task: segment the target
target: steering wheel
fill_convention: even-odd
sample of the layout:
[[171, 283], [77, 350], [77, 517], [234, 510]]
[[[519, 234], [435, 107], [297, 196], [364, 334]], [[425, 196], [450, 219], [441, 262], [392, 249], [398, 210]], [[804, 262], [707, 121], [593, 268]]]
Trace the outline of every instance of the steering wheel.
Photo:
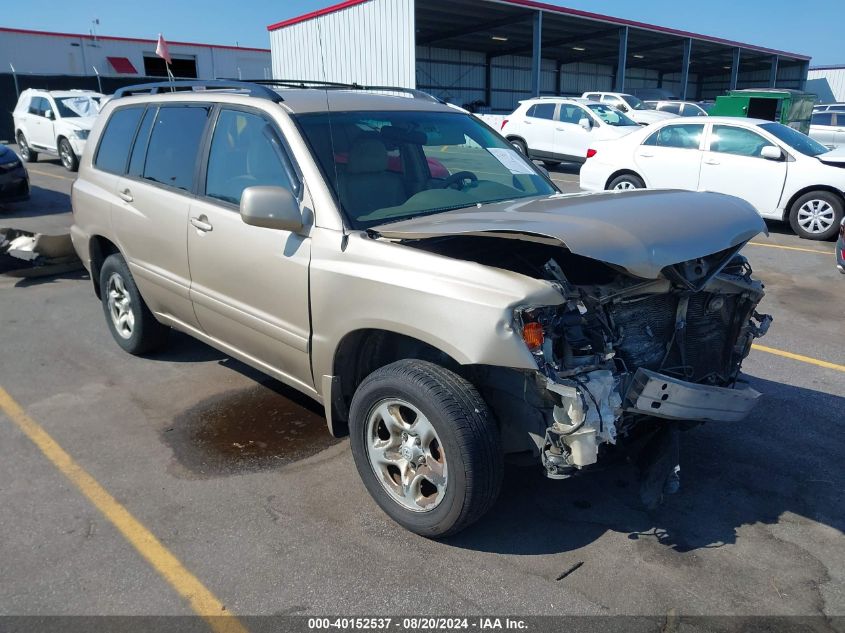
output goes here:
[[469, 171], [459, 171], [447, 177], [442, 184], [442, 188], [447, 188], [451, 186], [458, 185], [455, 189], [462, 190], [463, 188], [463, 181], [468, 180], [473, 184], [478, 182], [478, 178], [474, 173]]

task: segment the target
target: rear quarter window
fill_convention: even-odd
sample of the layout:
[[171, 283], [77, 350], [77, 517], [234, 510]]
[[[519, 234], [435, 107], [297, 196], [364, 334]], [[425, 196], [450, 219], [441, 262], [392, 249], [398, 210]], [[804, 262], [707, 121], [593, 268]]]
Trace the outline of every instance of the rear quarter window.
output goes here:
[[94, 161], [94, 166], [98, 169], [109, 172], [122, 175], [125, 171], [130, 149], [134, 138], [137, 127], [144, 110], [143, 106], [118, 109], [114, 111], [108, 121], [101, 137]]

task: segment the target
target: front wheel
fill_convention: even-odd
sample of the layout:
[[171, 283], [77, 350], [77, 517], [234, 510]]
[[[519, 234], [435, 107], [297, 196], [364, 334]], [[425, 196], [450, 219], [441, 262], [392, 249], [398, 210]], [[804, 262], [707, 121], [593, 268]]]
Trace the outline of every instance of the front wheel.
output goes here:
[[528, 149], [526, 143], [521, 140], [517, 139], [512, 139], [510, 142], [514, 148], [524, 156], [528, 156]]
[[78, 168], [78, 158], [73, 150], [69, 140], [62, 138], [59, 143], [59, 152], [62, 164], [68, 171], [75, 172]]
[[607, 190], [622, 191], [636, 189], [641, 189], [645, 188], [645, 183], [641, 178], [633, 174], [623, 174], [613, 179], [607, 186]]
[[449, 370], [429, 362], [414, 360], [402, 360], [379, 369], [366, 378], [355, 392], [350, 409], [350, 440], [356, 467], [370, 495], [392, 519], [410, 531], [426, 537], [441, 537], [457, 533], [478, 519], [490, 509], [498, 496], [503, 473], [503, 457], [499, 432], [485, 403], [475, 388], [467, 381]]
[[823, 191], [808, 192], [796, 200], [791, 209], [789, 218], [792, 229], [799, 237], [812, 240], [828, 240], [833, 239], [837, 232], [843, 217], [843, 200], [833, 192]]

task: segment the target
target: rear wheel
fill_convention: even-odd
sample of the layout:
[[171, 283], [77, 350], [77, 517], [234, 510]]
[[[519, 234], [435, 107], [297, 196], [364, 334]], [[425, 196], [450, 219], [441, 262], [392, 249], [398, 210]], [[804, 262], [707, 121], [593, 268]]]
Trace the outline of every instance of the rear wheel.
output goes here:
[[641, 178], [633, 174], [623, 174], [611, 180], [607, 187], [608, 190], [621, 191], [636, 189], [641, 189], [645, 188], [645, 183]]
[[120, 254], [112, 254], [104, 261], [100, 273], [100, 286], [102, 303], [107, 323], [115, 341], [126, 351], [135, 355], [140, 355], [164, 346], [170, 329], [157, 321], [143, 300], [125, 261]]
[[18, 146], [20, 155], [24, 162], [36, 162], [39, 154], [32, 150], [24, 134], [20, 132], [17, 138]]
[[391, 518], [408, 530], [427, 537], [441, 537], [456, 533], [478, 519], [490, 509], [498, 496], [503, 470], [503, 458], [499, 433], [484, 401], [470, 383], [449, 370], [429, 362], [414, 360], [403, 360], [379, 369], [365, 379], [354, 394], [350, 411], [350, 441], [357, 469], [370, 495]]
[[793, 230], [799, 237], [812, 240], [829, 240], [835, 237], [843, 217], [843, 201], [839, 196], [827, 191], [816, 191], [807, 193], [796, 200], [790, 211], [790, 224]]
[[59, 144], [59, 152], [62, 164], [68, 171], [75, 172], [78, 168], [78, 158], [74, 152], [70, 143], [67, 139], [61, 138]]
[[515, 149], [525, 156], [528, 156], [528, 149], [526, 144], [524, 141], [517, 139], [512, 139], [510, 142]]

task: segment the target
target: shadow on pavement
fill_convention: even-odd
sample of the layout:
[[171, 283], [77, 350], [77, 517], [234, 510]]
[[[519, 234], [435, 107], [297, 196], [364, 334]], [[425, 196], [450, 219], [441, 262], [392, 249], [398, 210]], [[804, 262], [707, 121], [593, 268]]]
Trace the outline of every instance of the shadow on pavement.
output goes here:
[[777, 523], [784, 513], [791, 513], [845, 531], [845, 450], [838, 440], [845, 398], [752, 377], [751, 385], [765, 395], [749, 419], [736, 425], [710, 423], [681, 434], [681, 493], [670, 497], [655, 512], [647, 512], [639, 505], [637, 479], [633, 467], [624, 463], [610, 466], [603, 471], [559, 482], [544, 479], [538, 468], [508, 470], [500, 499], [492, 511], [475, 526], [445, 542], [455, 547], [508, 554], [533, 555], [573, 551], [594, 541], [608, 530], [625, 533], [632, 539], [652, 539], [680, 553], [736, 543], [738, 528], [745, 525]]
[[71, 209], [70, 196], [62, 192], [44, 188], [36, 185], [31, 185], [31, 197], [28, 201], [4, 204], [0, 204], [0, 223], [9, 218], [25, 218], [68, 213]]

